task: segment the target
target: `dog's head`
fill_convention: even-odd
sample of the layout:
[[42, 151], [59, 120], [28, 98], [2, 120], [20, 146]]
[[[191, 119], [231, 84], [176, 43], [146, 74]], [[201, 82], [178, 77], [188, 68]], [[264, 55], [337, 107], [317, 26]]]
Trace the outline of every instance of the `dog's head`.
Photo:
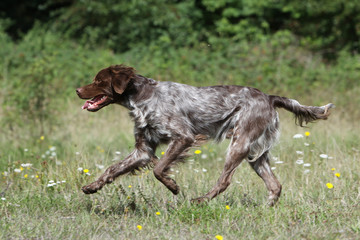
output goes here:
[[103, 69], [98, 72], [93, 81], [93, 83], [76, 89], [77, 95], [82, 99], [92, 99], [86, 101], [82, 108], [83, 109], [94, 112], [110, 104], [115, 102], [117, 97], [122, 94], [123, 94], [132, 78], [136, 77], [135, 76], [135, 68], [127, 67], [123, 65], [116, 65]]

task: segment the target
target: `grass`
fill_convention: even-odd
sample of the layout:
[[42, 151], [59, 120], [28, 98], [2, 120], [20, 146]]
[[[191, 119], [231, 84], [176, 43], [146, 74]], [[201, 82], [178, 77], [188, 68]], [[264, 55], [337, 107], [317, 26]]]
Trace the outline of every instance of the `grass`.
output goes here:
[[[266, 207], [267, 191], [262, 181], [245, 161], [238, 169], [229, 188], [221, 195], [207, 204], [198, 206], [190, 204], [190, 199], [203, 195], [215, 184], [223, 165], [227, 142], [217, 145], [210, 143], [198, 148], [202, 153], [193, 155], [187, 163], [175, 166], [172, 173], [183, 191], [176, 197], [155, 179], [150, 169], [135, 176], [123, 176], [94, 195], [84, 195], [79, 188], [97, 178], [104, 170], [101, 165], [107, 167], [130, 152], [133, 144], [132, 125], [126, 112], [118, 106], [110, 106], [95, 114], [79, 110], [79, 101], [66, 103], [66, 114], [59, 116], [65, 127], [52, 127], [52, 131], [48, 136], [32, 138], [24, 134], [13, 134], [8, 142], [2, 136], [0, 156], [1, 181], [0, 186], [0, 213], [0, 239], [183, 239], [215, 239], [216, 234], [226, 239], [358, 239], [360, 235], [360, 212], [359, 201], [360, 195], [359, 134], [358, 123], [343, 118], [343, 112], [335, 110], [329, 120], [312, 125], [307, 129], [296, 127], [290, 114], [284, 111], [280, 112], [282, 134], [279, 144], [272, 150], [272, 156], [283, 163], [271, 162], [275, 173], [283, 185], [282, 197], [274, 208]], [[292, 136], [298, 133], [303, 134], [309, 130], [310, 136], [295, 140]], [[295, 164], [299, 158], [312, 165]], [[319, 154], [327, 154], [331, 158], [321, 159]], [[50, 181], [61, 182], [48, 188]], [[166, 149], [163, 145], [158, 151], [158, 156]], [[89, 169], [89, 175], [77, 169]], [[327, 188], [326, 183], [333, 183], [332, 189]], [[31, 163], [32, 167], [20, 166], [25, 163]], [[341, 173], [337, 178], [334, 173]]]

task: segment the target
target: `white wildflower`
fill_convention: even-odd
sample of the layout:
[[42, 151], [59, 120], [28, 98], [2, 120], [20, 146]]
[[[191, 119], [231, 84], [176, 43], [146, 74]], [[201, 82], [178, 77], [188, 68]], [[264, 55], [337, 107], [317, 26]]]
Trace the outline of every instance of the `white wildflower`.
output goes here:
[[14, 171], [14, 172], [19, 173], [21, 172], [21, 169], [19, 169], [15, 168]]
[[305, 146], [310, 146], [310, 144], [308, 143], [304, 143]]
[[275, 170], [277, 168], [275, 167], [271, 167], [271, 170]]
[[80, 155], [80, 153], [79, 152], [75, 152], [76, 155]]
[[1, 200], [4, 201], [6, 200], [6, 198], [2, 197], [1, 196]]
[[308, 170], [307, 168], [305, 171], [304, 169], [304, 174], [306, 174], [310, 172], [309, 168]]
[[295, 152], [299, 155], [302, 155], [305, 154], [301, 151], [297, 151]]
[[28, 149], [26, 148], [23, 150], [26, 152], [28, 152]]
[[203, 168], [202, 169], [203, 172], [207, 172], [207, 169]]
[[301, 159], [299, 159], [296, 161], [297, 162], [295, 163], [300, 165], [304, 163], [305, 162]]
[[116, 155], [120, 155], [122, 153], [120, 151], [116, 151], [115, 153]]
[[49, 150], [53, 152], [56, 151], [56, 147], [54, 146], [52, 146], [52, 148], [51, 146]]
[[328, 157], [328, 155], [326, 154], [320, 154], [320, 158], [327, 159]]
[[282, 164], [284, 162], [282, 161], [276, 161], [275, 164]]
[[104, 165], [95, 164], [97, 168], [102, 169], [104, 168]]
[[32, 164], [30, 163], [25, 163], [20, 165], [25, 168], [28, 167], [32, 167]]
[[301, 134], [296, 134], [292, 137], [295, 139], [303, 138], [304, 136]]
[[304, 163], [303, 165], [304, 167], [308, 167], [312, 165], [309, 163]]
[[83, 170], [82, 166], [81, 168], [80, 166], [77, 170], [77, 171], [82, 172]]
[[201, 157], [202, 159], [206, 159], [207, 157], [207, 155], [206, 154], [202, 154]]
[[51, 156], [54, 157], [57, 155], [56, 152], [51, 152]]

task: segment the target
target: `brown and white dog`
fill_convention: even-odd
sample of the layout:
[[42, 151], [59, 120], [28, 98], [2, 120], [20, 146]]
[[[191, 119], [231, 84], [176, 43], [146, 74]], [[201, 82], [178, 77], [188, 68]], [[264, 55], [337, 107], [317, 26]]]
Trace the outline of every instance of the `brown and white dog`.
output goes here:
[[[130, 110], [130, 114], [135, 122], [135, 149], [122, 161], [111, 166], [94, 182], [82, 188], [83, 192], [87, 194], [95, 193], [105, 185], [114, 181], [116, 177], [153, 164], [155, 177], [160, 181], [174, 194], [179, 194], [179, 187], [174, 180], [167, 175], [171, 165], [185, 158], [187, 152], [190, 148], [198, 145], [209, 139], [220, 141], [226, 138], [231, 138], [223, 171], [215, 186], [206, 195], [192, 200], [198, 203], [214, 198], [228, 187], [237, 166], [245, 159], [263, 180], [269, 192], [269, 205], [273, 206], [281, 194], [281, 185], [271, 170], [268, 153], [278, 137], [279, 133], [279, 120], [276, 108], [284, 108], [293, 113], [299, 125], [321, 119], [327, 119], [332, 103], [321, 107], [300, 105], [296, 100], [266, 94], [254, 88], [239, 86], [220, 86], [198, 87], [172, 82], [161, 82], [136, 74], [133, 68], [122, 65], [116, 65], [101, 70], [95, 77], [93, 83], [75, 90], [81, 99], [90, 99], [83, 105], [83, 109], [94, 112], [112, 103], [120, 104]], [[159, 162], [155, 154], [156, 148], [163, 143], [168, 144], [168, 148]]]

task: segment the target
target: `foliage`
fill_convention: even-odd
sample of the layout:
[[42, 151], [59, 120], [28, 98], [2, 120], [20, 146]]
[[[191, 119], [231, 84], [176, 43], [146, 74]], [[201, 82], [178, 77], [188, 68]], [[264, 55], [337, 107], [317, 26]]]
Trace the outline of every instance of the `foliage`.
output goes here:
[[79, 39], [81, 43], [90, 46], [96, 46], [103, 43], [106, 47], [119, 51], [125, 51], [136, 46], [145, 46], [155, 41], [161, 44], [177, 46], [181, 46], [194, 44], [198, 39], [201, 34], [201, 26], [194, 24], [199, 17], [200, 12], [193, 7], [193, 1], [181, 1], [178, 3], [171, 1], [158, 0], [144, 1], [118, 1], [114, 0], [100, 1], [95, 1], [86, 0], [82, 1], [74, 1], [74, 4], [68, 9], [62, 9], [58, 11], [59, 16], [54, 23], [53, 27], [58, 31], [63, 33], [67, 36]]
[[[247, 40], [253, 42], [261, 40], [266, 36], [272, 35], [284, 30], [289, 31], [298, 38], [302, 46], [311, 49], [318, 50], [328, 58], [335, 57], [340, 50], [345, 49], [351, 52], [359, 52], [360, 38], [360, 2], [356, 0], [336, 0], [332, 1], [322, 0], [310, 0], [306, 1], [296, 0], [289, 1], [261, 0], [256, 1], [250, 0], [157, 0], [141, 1], [137, 0], [125, 1], [108, 0], [104, 1], [78, 0], [38, 0], [31, 3], [27, 1], [15, 3], [21, 7], [15, 7], [0, 11], [0, 17], [11, 19], [11, 23], [7, 29], [12, 36], [19, 35], [18, 31], [26, 32], [31, 28], [36, 19], [41, 21], [44, 25], [50, 27], [66, 37], [71, 37], [85, 45], [96, 47], [101, 45], [119, 52], [126, 51], [137, 46], [147, 46], [153, 43], [166, 46], [178, 47], [191, 46], [209, 42], [213, 38], [225, 38], [235, 41]], [[4, 1], [5, 6], [11, 6], [14, 1]], [[29, 20], [24, 22], [24, 17]]]

